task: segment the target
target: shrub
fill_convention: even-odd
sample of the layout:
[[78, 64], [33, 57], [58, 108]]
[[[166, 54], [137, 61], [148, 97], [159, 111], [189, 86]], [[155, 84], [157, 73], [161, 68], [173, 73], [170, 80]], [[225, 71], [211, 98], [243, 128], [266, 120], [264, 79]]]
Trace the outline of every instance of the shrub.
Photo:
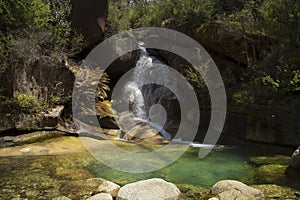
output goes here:
[[237, 106], [241, 106], [246, 107], [253, 109], [257, 109], [263, 107], [271, 107], [278, 106], [278, 104], [283, 103], [282, 99], [287, 99], [295, 94], [299, 93], [300, 89], [300, 71], [295, 66], [282, 63], [278, 64], [271, 73], [256, 66], [250, 67], [247, 73], [244, 74], [244, 80], [242, 80], [242, 88], [236, 92], [233, 96]]
[[123, 0], [121, 1], [114, 1], [110, 3], [109, 8], [109, 14], [108, 18], [111, 23], [111, 28], [112, 32], [117, 32], [123, 30], [127, 30], [131, 28], [150, 26], [158, 27], [164, 24], [171, 28], [178, 28], [188, 26], [190, 28], [199, 26], [201, 24], [210, 20], [213, 10], [213, 5], [211, 0], [192, 0], [188, 1], [184, 0], [155, 0], [151, 1], [137, 0], [132, 3], [128, 3], [128, 1]]
[[35, 113], [46, 110], [48, 108], [48, 104], [47, 104], [44, 102], [40, 102], [33, 96], [25, 94], [18, 94], [13, 98], [1, 97], [2, 99], [1, 104], [0, 102], [1, 108], [0, 112], [5, 113], [29, 113], [27, 114]]
[[282, 44], [286, 46], [290, 46], [294, 47], [300, 45], [300, 2], [297, 0], [265, 0], [260, 10], [264, 18], [264, 26], [267, 33], [277, 36], [277, 38], [281, 40]]

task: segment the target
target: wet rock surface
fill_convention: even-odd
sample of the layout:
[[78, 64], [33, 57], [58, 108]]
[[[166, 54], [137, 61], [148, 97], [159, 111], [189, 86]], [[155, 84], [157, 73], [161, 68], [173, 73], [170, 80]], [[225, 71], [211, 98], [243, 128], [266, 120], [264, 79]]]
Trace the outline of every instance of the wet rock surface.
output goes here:
[[291, 158], [290, 166], [296, 169], [300, 169], [300, 147], [298, 147], [292, 155]]

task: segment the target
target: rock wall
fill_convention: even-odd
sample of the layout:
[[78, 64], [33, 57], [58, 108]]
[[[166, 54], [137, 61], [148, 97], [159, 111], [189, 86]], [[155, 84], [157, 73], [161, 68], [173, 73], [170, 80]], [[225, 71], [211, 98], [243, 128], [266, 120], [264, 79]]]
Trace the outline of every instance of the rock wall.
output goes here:
[[27, 66], [10, 66], [4, 73], [1, 77], [0, 82], [1, 86], [3, 90], [2, 92], [5, 96], [9, 97], [13, 97], [17, 94], [25, 94], [34, 96], [38, 100], [48, 100], [51, 95], [62, 97], [66, 97], [71, 95], [74, 81], [75, 81], [75, 76], [64, 64], [53, 58], [47, 56], [39, 58], [33, 65]]
[[203, 25], [195, 30], [191, 36], [198, 41], [205, 48], [210, 51], [216, 52], [238, 62], [238, 63], [247, 64], [253, 59], [257, 61], [262, 60], [266, 54], [266, 52], [270, 52], [271, 48], [275, 44], [275, 40], [274, 40], [269, 37], [259, 34], [251, 34], [245, 33], [241, 30], [232, 25], [220, 23], [209, 23]]
[[72, 23], [72, 24], [79, 33], [83, 34], [83, 35], [89, 44], [89, 46], [93, 46], [94, 45], [102, 40], [105, 26], [105, 21], [107, 17], [108, 9], [108, 0], [71, 0], [72, 8], [70, 19]]

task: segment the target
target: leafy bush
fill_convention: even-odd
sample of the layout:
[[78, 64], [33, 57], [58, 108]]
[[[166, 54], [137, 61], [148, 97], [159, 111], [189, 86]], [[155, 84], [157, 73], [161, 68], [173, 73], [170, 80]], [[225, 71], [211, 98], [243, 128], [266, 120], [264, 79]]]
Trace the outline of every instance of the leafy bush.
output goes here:
[[0, 111], [3, 113], [9, 112], [10, 113], [35, 113], [39, 112], [48, 108], [47, 104], [44, 102], [40, 102], [33, 96], [25, 94], [17, 94], [14, 98], [10, 98], [4, 97], [2, 95], [2, 100], [0, 104], [1, 105], [1, 109]]
[[108, 19], [108, 20], [110, 23], [109, 32], [110, 30], [111, 34], [117, 33], [121, 31], [129, 30], [131, 27], [130, 22], [130, 18], [129, 13], [131, 8], [129, 5], [127, 0], [121, 0], [117, 1], [110, 1], [109, 3], [109, 7], [108, 14], [109, 12]]
[[0, 1], [0, 23], [1, 31], [8, 32], [6, 31], [25, 29], [42, 29], [47, 27], [49, 19], [51, 16], [50, 7], [47, 3], [42, 0], [11, 0], [7, 1]]
[[131, 28], [143, 27], [148, 26], [166, 26], [170, 28], [178, 28], [184, 26], [189, 26], [189, 28], [196, 27], [205, 22], [209, 21], [211, 17], [213, 10], [213, 5], [211, 0], [192, 0], [188, 1], [184, 0], [155, 0], [151, 1], [137, 0], [132, 3], [128, 3], [128, 1], [122, 0], [120, 1], [114, 1], [110, 3], [109, 8], [109, 14], [108, 19], [111, 23], [111, 28], [112, 32], [117, 32], [123, 30], [127, 30]]
[[233, 97], [238, 106], [247, 107], [253, 109], [258, 109], [262, 107], [270, 107], [275, 106], [283, 100], [281, 99], [287, 99], [287, 97], [299, 93], [300, 89], [300, 71], [295, 66], [282, 63], [280, 65], [276, 66], [274, 71], [271, 73], [254, 66], [248, 69], [247, 73], [244, 74], [244, 78], [242, 88], [235, 93]]
[[282, 44], [286, 46], [296, 46], [300, 45], [300, 1], [296, 0], [265, 0], [260, 10], [264, 18], [264, 27], [266, 31], [270, 34], [277, 36], [277, 38], [281, 40]]

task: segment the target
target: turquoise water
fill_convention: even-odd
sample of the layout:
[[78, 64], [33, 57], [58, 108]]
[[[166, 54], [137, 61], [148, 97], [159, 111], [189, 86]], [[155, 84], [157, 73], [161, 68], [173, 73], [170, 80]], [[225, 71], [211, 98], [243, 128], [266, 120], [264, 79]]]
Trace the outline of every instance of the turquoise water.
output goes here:
[[137, 174], [126, 173], [111, 169], [96, 161], [85, 168], [94, 175], [102, 177], [111, 180], [129, 182], [155, 177], [163, 178], [176, 184], [185, 184], [207, 188], [211, 188], [218, 180], [231, 179], [238, 180], [250, 185], [257, 184], [275, 184], [292, 187], [296, 189], [300, 189], [300, 174], [294, 173], [287, 175], [286, 171], [289, 161], [290, 149], [274, 149], [266, 151], [266, 149], [252, 148], [238, 148], [229, 150], [213, 151], [204, 159], [198, 159], [198, 153], [199, 149], [195, 148], [190, 148], [182, 157], [167, 167], [157, 171], [149, 173]]
[[254, 182], [253, 177], [256, 168], [248, 164], [246, 158], [241, 155], [236, 154], [232, 151], [212, 152], [205, 159], [198, 159], [198, 149], [191, 149], [175, 162], [167, 167], [157, 171], [149, 173], [137, 174], [126, 173], [111, 169], [104, 166], [99, 162], [87, 166], [88, 171], [92, 172], [96, 176], [100, 176], [109, 179], [119, 179], [130, 182], [155, 177], [160, 177], [177, 184], [188, 184], [209, 188], [219, 180], [226, 179], [236, 179], [249, 182]]
[[[264, 148], [237, 148], [228, 150], [216, 151], [212, 151], [205, 159], [198, 159], [198, 148], [190, 148], [181, 158], [169, 166], [160, 170], [151, 173], [135, 174], [126, 173], [111, 169], [100, 162], [87, 153], [72, 155], [46, 156], [3, 157], [0, 157], [0, 168], [1, 172], [0, 179], [0, 199], [24, 198], [33, 199], [48, 199], [58, 196], [62, 194], [67, 195], [68, 191], [62, 189], [62, 187], [67, 181], [92, 177], [100, 177], [112, 181], [123, 184], [153, 177], [159, 177], [177, 184], [183, 184], [193, 186], [198, 186], [204, 188], [209, 188], [218, 181], [224, 179], [232, 179], [239, 180], [249, 185], [256, 184], [264, 184], [268, 183], [286, 186], [299, 190], [300, 188], [300, 178], [299, 173], [287, 173], [287, 170], [291, 149], [276, 149], [268, 150]], [[75, 173], [71, 174], [72, 177], [58, 175], [60, 171], [77, 170], [80, 169], [84, 175]]]

